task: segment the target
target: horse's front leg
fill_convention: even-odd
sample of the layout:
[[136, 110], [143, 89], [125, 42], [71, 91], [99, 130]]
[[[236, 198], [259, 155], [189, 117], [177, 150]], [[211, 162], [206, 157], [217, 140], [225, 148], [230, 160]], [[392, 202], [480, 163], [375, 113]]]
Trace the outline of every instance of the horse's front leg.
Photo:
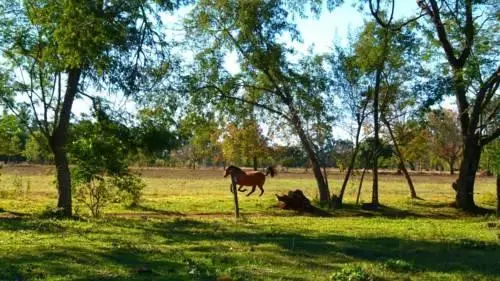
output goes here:
[[246, 195], [247, 197], [250, 196], [254, 191], [255, 193], [256, 187], [256, 185], [254, 185], [253, 187], [252, 185], [252, 190]]
[[259, 197], [263, 195], [264, 192], [263, 185], [258, 185], [258, 186], [261, 191], [261, 194], [260, 192]]
[[234, 190], [232, 182], [230, 185], [230, 189], [229, 187], [231, 193], [234, 193]]
[[245, 188], [243, 188], [243, 185], [239, 185], [241, 186], [238, 188], [238, 191], [242, 192], [246, 192], [248, 190]]

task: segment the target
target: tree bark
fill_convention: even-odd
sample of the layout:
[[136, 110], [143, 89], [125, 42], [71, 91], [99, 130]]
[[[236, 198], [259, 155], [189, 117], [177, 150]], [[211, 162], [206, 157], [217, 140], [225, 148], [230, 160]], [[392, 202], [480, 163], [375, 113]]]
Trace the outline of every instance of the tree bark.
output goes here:
[[464, 149], [463, 158], [462, 162], [460, 166], [459, 175], [456, 184], [457, 190], [456, 199], [457, 207], [463, 210], [468, 211], [474, 211], [476, 207], [474, 200], [474, 186], [476, 174], [479, 164], [481, 148], [478, 144], [479, 141], [473, 137], [466, 140]]
[[359, 150], [359, 137], [361, 129], [361, 124], [358, 124], [358, 126], [355, 141], [355, 146], [356, 146], [353, 152], [353, 154], [351, 158], [347, 172], [346, 172], [342, 186], [336, 204], [337, 206], [341, 206], [342, 204], [343, 198], [345, 191], [348, 182], [354, 166], [356, 157]]
[[81, 69], [70, 69], [68, 72], [67, 85], [60, 113], [58, 117], [56, 116], [57, 123], [53, 134], [50, 140], [50, 145], [53, 153], [56, 166], [58, 194], [58, 202], [57, 207], [61, 212], [62, 215], [68, 217], [72, 216], [71, 174], [70, 173], [66, 147], [68, 138], [69, 125], [71, 116], [72, 106], [78, 90], [78, 86], [81, 74]]
[[406, 168], [405, 163], [406, 162], [397, 142], [389, 123], [386, 118], [382, 118], [384, 123], [386, 126], [388, 130], [398, 157], [400, 162], [399, 165], [407, 181], [409, 187], [410, 195], [412, 199], [417, 199], [420, 197], [418, 197], [414, 186], [411, 178]]
[[358, 205], [362, 187], [364, 178], [366, 172], [366, 168], [364, 168], [362, 173], [359, 185], [358, 190], [356, 201], [356, 205]]
[[497, 207], [496, 214], [499, 219], [500, 217], [500, 173], [498, 174], [497, 175], [496, 185], [497, 201]]
[[258, 166], [257, 157], [255, 156], [253, 156], [253, 167], [254, 171], [257, 171]]
[[373, 110], [374, 138], [372, 150], [373, 151], [372, 156], [373, 165], [372, 170], [373, 175], [372, 196], [372, 200], [371, 204], [377, 206], [379, 205], [378, 186], [378, 160], [379, 138], [379, 95], [381, 79], [382, 69], [384, 63], [382, 63], [382, 66], [379, 66], [376, 72], [376, 77], [374, 94], [373, 101]]
[[320, 202], [328, 202], [330, 198], [329, 189], [328, 185], [327, 185], [322, 173], [318, 158], [302, 126], [302, 123], [293, 106], [292, 107], [289, 103], [289, 107], [292, 114], [292, 123], [298, 135], [311, 163], [312, 169], [316, 180], [319, 193], [319, 198]]
[[455, 174], [454, 165], [455, 160], [454, 162], [454, 160], [450, 160], [449, 164], [450, 168], [450, 175], [454, 175]]

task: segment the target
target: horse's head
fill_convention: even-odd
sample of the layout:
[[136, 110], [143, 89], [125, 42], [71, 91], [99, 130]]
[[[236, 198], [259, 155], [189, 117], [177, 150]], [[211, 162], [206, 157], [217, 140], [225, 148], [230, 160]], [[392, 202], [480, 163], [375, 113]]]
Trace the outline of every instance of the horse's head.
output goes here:
[[226, 177], [232, 173], [235, 167], [231, 165], [232, 166], [228, 166], [225, 170], [224, 177]]
[[228, 166], [225, 171], [224, 176], [225, 177], [226, 177], [234, 172], [237, 172], [242, 170], [240, 169], [235, 166], [231, 165], [232, 166]]

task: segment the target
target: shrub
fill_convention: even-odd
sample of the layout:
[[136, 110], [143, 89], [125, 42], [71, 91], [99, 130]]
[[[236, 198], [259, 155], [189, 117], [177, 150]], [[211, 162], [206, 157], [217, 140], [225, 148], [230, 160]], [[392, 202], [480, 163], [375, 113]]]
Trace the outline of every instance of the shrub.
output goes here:
[[113, 177], [112, 181], [113, 185], [117, 188], [120, 193], [120, 202], [125, 202], [131, 206], [135, 206], [139, 205], [142, 195], [142, 191], [145, 187], [145, 183], [138, 177], [129, 173], [127, 173], [119, 176]]
[[96, 217], [100, 216], [102, 208], [113, 199], [113, 193], [110, 187], [108, 182], [103, 178], [95, 178], [88, 182], [82, 182], [75, 184], [76, 190], [75, 197], [76, 201], [86, 206], [91, 212], [92, 216]]
[[128, 148], [127, 142], [118, 137], [122, 134], [117, 131], [120, 127], [106, 119], [96, 123], [89, 121], [83, 121], [78, 124], [78, 127], [74, 128], [74, 134], [70, 149], [72, 160], [75, 165], [72, 174], [76, 197], [76, 200], [88, 208], [93, 216], [99, 216], [103, 207], [112, 202], [130, 202], [133, 206], [139, 203], [144, 185], [140, 179], [129, 172], [127, 160]]

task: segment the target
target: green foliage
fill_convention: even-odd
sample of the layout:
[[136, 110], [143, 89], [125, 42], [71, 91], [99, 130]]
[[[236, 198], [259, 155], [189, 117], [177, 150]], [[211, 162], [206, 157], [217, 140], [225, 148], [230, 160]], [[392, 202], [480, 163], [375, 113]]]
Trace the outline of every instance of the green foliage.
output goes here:
[[209, 164], [217, 164], [223, 161], [219, 140], [221, 132], [216, 121], [213, 113], [202, 113], [188, 112], [185, 117], [181, 120], [180, 124], [179, 133], [185, 141], [185, 145], [181, 149], [174, 151], [171, 155], [173, 159], [182, 162], [183, 165], [187, 163], [194, 168], [196, 164], [206, 163]]
[[373, 275], [361, 267], [357, 265], [344, 265], [341, 270], [336, 272], [331, 275], [330, 280], [333, 281], [374, 281], [375, 279]]
[[444, 110], [440, 111], [439, 110], [429, 113], [427, 117], [428, 130], [430, 133], [431, 147], [433, 154], [442, 159], [451, 165], [453, 164], [459, 159], [462, 148], [462, 135], [460, 130], [460, 126], [458, 122], [458, 117], [456, 113], [450, 110]]
[[112, 185], [116, 187], [119, 191], [120, 201], [125, 202], [130, 206], [138, 206], [140, 202], [142, 195], [143, 190], [146, 186], [144, 182], [137, 176], [129, 173], [125, 173], [118, 176], [113, 177], [111, 181]]
[[224, 158], [228, 163], [239, 164], [251, 164], [254, 157], [260, 159], [266, 156], [268, 150], [266, 142], [256, 121], [254, 120], [247, 120], [239, 124], [228, 124], [223, 137], [222, 145], [222, 150]]
[[182, 142], [182, 137], [178, 132], [173, 130], [173, 128], [176, 124], [172, 118], [171, 113], [160, 107], [150, 108], [143, 109], [138, 112], [139, 125], [134, 129], [134, 133], [136, 141], [136, 146], [147, 156], [154, 158], [165, 158], [168, 152], [180, 146]]
[[[358, 167], [363, 168], [373, 168], [373, 162], [372, 158], [373, 152], [373, 144], [374, 140], [371, 136], [370, 138], [365, 139], [365, 140], [359, 144], [360, 149], [357, 158], [356, 162]], [[392, 146], [386, 143], [381, 140], [379, 143], [379, 147], [377, 151], [379, 159], [379, 167], [385, 167], [384, 162], [388, 163], [388, 160], [392, 157], [393, 153]]]
[[26, 136], [24, 129], [21, 124], [19, 120], [16, 116], [12, 115], [2, 115], [0, 118], [0, 155], [7, 156], [14, 156], [21, 155], [23, 147], [23, 141], [25, 140]]
[[484, 169], [485, 169], [494, 174], [500, 174], [500, 140], [498, 137], [497, 139], [493, 141], [484, 147], [481, 156], [480, 162], [480, 166]]
[[43, 136], [41, 132], [37, 131], [31, 134], [28, 139], [26, 143], [25, 150], [24, 148], [23, 154], [29, 162], [42, 163], [52, 162], [54, 158], [49, 146], [47, 139]]
[[[95, 123], [88, 121], [82, 121], [72, 128], [73, 136], [73, 140], [70, 147], [70, 152], [75, 168], [73, 169], [72, 176], [76, 190], [76, 196], [77, 200], [87, 206], [90, 210], [93, 216], [99, 216], [103, 207], [108, 203], [112, 201], [128, 202], [131, 206], [139, 204], [144, 185], [140, 179], [129, 172], [128, 165], [126, 161], [128, 152], [128, 139], [125, 137], [130, 137], [123, 126], [109, 119], [103, 112], [97, 113], [99, 122]], [[122, 131], [122, 135], [117, 133]], [[125, 139], [117, 138], [120, 136]]]

